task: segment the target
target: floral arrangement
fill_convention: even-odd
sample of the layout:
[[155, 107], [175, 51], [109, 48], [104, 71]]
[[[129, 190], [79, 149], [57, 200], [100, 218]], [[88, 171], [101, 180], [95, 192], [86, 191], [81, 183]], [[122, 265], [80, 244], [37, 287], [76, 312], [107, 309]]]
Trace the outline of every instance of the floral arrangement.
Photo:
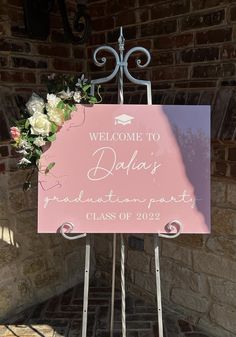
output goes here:
[[[33, 93], [22, 112], [22, 118], [15, 122], [15, 126], [10, 129], [11, 136], [14, 142], [13, 145], [18, 153], [22, 156], [18, 164], [19, 167], [24, 168], [31, 167], [38, 168], [39, 160], [43, 152], [45, 145], [52, 142], [56, 139], [56, 134], [57, 132], [66, 120], [70, 119], [71, 113], [76, 109], [75, 105], [79, 103], [82, 104], [93, 104], [101, 102], [101, 98], [98, 86], [97, 93], [98, 98], [89, 94], [89, 92], [91, 85], [87, 79], [82, 75], [79, 79], [74, 76], [69, 76], [61, 75], [57, 76], [54, 74], [48, 77], [47, 84], [48, 92], [45, 99], [35, 93]], [[31, 173], [26, 180], [25, 190], [30, 186], [30, 179], [32, 175]], [[44, 172], [47, 173], [56, 163], [50, 163]]]

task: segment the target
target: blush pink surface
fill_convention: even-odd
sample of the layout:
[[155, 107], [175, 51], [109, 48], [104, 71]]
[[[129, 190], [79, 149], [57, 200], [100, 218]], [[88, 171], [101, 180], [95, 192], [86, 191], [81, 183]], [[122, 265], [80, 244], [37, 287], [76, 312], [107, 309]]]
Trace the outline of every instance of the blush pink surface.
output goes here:
[[[183, 223], [183, 233], [210, 233], [210, 106], [116, 105], [100, 105], [86, 106], [78, 105], [70, 120], [66, 122], [57, 134], [57, 138], [41, 157], [38, 190], [38, 233], [55, 233], [64, 222], [73, 222], [75, 233], [164, 233], [166, 224], [171, 221], [177, 220]], [[113, 133], [142, 135], [142, 141], [109, 141]], [[117, 157], [117, 167], [104, 179], [92, 180], [88, 177], [102, 178], [103, 172], [114, 165], [114, 152]], [[141, 162], [160, 164], [155, 173], [151, 174], [151, 169], [145, 169], [137, 165]], [[115, 118], [123, 114], [133, 117], [130, 124], [117, 124]], [[137, 154], [132, 163], [136, 162], [129, 170], [121, 168], [129, 163], [134, 152]], [[103, 140], [91, 140], [91, 134], [103, 133]], [[45, 175], [44, 170], [51, 161], [56, 163], [49, 173]], [[97, 174], [88, 176], [88, 171], [97, 166], [104, 168], [90, 171]], [[156, 141], [150, 141], [148, 135], [156, 133]], [[102, 152], [101, 148], [106, 148], [98, 166], [99, 156]], [[115, 195], [107, 202], [109, 192]], [[115, 198], [119, 198], [121, 202], [115, 202]], [[188, 196], [180, 198], [185, 192]], [[104, 139], [104, 135], [108, 135], [108, 139]]]

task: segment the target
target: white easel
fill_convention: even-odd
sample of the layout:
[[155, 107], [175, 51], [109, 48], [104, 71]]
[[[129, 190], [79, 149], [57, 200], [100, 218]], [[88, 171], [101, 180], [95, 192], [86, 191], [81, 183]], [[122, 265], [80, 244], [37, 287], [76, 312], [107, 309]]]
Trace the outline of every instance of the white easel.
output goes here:
[[[135, 84], [144, 85], [146, 86], [147, 94], [147, 101], [148, 105], [152, 104], [151, 82], [149, 81], [135, 79], [128, 71], [128, 60], [131, 54], [138, 52], [144, 53], [147, 58], [146, 63], [142, 65], [141, 59], [137, 59], [136, 63], [139, 68], [144, 68], [150, 63], [151, 57], [149, 51], [142, 47], [136, 47], [132, 48], [124, 55], [125, 40], [123, 35], [123, 31], [121, 26], [119, 40], [118, 41], [119, 53], [113, 48], [109, 46], [101, 46], [96, 49], [93, 56], [94, 63], [100, 67], [104, 66], [106, 62], [106, 58], [102, 57], [100, 61], [97, 58], [98, 52], [103, 51], [110, 52], [115, 58], [116, 62], [115, 69], [108, 77], [92, 80], [91, 94], [94, 94], [95, 85], [111, 81], [114, 77], [118, 76], [118, 104], [124, 104], [123, 83], [123, 77], [126, 76], [129, 81]], [[166, 234], [154, 234], [154, 243], [156, 284], [157, 306], [159, 337], [163, 337], [163, 327], [162, 310], [161, 291], [160, 268], [159, 238], [175, 238], [181, 234], [182, 228], [182, 224], [177, 220], [172, 220], [165, 226]], [[61, 227], [61, 233], [66, 239], [73, 240], [86, 237], [85, 260], [84, 288], [83, 307], [82, 330], [82, 337], [87, 337], [87, 332], [88, 299], [89, 287], [90, 252], [90, 234], [82, 234], [74, 236], [69, 236], [68, 234], [73, 232], [74, 225], [69, 222], [64, 222]], [[125, 301], [126, 297], [125, 286], [125, 247], [123, 234], [120, 234], [121, 246], [121, 308], [122, 330], [122, 337], [126, 337], [126, 312]], [[110, 327], [110, 337], [113, 337], [114, 323], [114, 311], [115, 289], [116, 254], [116, 243], [117, 239], [116, 234], [113, 234], [113, 255], [112, 278], [111, 308]]]

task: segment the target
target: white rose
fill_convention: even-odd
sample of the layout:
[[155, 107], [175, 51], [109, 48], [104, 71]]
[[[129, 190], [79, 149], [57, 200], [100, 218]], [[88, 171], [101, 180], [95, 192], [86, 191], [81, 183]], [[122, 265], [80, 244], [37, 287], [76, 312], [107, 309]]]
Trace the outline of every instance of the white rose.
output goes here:
[[37, 137], [33, 143], [37, 146], [40, 147], [46, 144], [46, 143], [43, 138], [44, 137]]
[[80, 92], [78, 91], [76, 91], [73, 96], [73, 97], [75, 101], [75, 102], [80, 103], [82, 97]]
[[37, 135], [48, 136], [51, 128], [51, 124], [46, 115], [44, 114], [38, 113], [40, 114], [35, 114], [31, 117], [28, 119], [30, 123], [31, 127], [31, 133], [35, 135]]
[[30, 114], [33, 115], [36, 113], [43, 113], [45, 106], [45, 104], [43, 98], [42, 98], [35, 93], [34, 92], [29, 100], [26, 104], [26, 106]]
[[62, 109], [56, 108], [51, 108], [47, 107], [48, 116], [50, 120], [51, 121], [55, 123], [56, 125], [61, 126], [64, 122], [64, 114]]
[[47, 94], [47, 98], [48, 104], [47, 102], [47, 107], [56, 107], [61, 100], [60, 98], [53, 94]]

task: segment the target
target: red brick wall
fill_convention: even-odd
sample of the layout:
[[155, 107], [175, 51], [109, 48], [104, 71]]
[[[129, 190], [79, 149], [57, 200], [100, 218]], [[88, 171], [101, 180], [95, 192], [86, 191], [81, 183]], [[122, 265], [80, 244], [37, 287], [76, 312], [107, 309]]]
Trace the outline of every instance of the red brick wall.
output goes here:
[[[62, 20], [58, 10], [55, 5], [50, 15], [51, 29], [51, 33], [47, 40], [39, 40], [29, 39], [25, 31], [23, 9], [23, 0], [0, 0], [0, 83], [1, 89], [0, 98], [1, 102], [0, 115], [0, 141], [8, 138], [8, 134], [7, 130], [9, 117], [18, 113], [16, 107], [14, 111], [15, 103], [15, 98], [19, 104], [22, 98], [24, 99], [28, 98], [32, 91], [40, 92], [45, 90], [44, 80], [47, 75], [54, 72], [76, 73], [80, 74], [85, 71], [86, 65], [85, 50], [84, 46], [71, 44], [66, 42], [64, 37]], [[69, 16], [74, 17], [76, 10], [76, 0], [66, 0]]]
[[[65, 42], [60, 14], [55, 6], [50, 16], [51, 26], [51, 33], [47, 41], [42, 41], [29, 39], [25, 33], [22, 0], [1, 0], [0, 15], [0, 83], [1, 89], [0, 98], [1, 102], [0, 121], [0, 141], [8, 139], [9, 117], [17, 115], [18, 111], [16, 103], [20, 104], [22, 100], [26, 100], [33, 90], [42, 92], [45, 88], [43, 81], [48, 74], [54, 72], [79, 73], [88, 71], [91, 78], [101, 77], [109, 73], [113, 69], [114, 63], [112, 57], [108, 54], [108, 60], [104, 70], [93, 65], [92, 53], [98, 45], [107, 44], [116, 47], [119, 30], [119, 26], [123, 25], [127, 49], [137, 45], [146, 47], [151, 52], [152, 60], [148, 68], [141, 70], [137, 69], [135, 62], [135, 57], [131, 58], [129, 66], [134, 76], [150, 79], [153, 85], [153, 104], [212, 104], [212, 139], [229, 140], [235, 139], [236, 114], [235, 109], [235, 69], [236, 51], [235, 36], [236, 6], [231, 1], [213, 0], [203, 1], [191, 0], [159, 1], [146, 0], [110, 1], [106, 0], [88, 1], [90, 15], [92, 19], [93, 31], [86, 50], [85, 46], [73, 45]], [[219, 158], [216, 152], [212, 168], [215, 175], [231, 177], [236, 177], [235, 168], [236, 158], [229, 154], [228, 147], [235, 147], [235, 143], [230, 142], [226, 147], [215, 143], [213, 148], [224, 148], [225, 154]], [[127, 83], [125, 93], [126, 103], [146, 103], [146, 97], [143, 87]], [[104, 86], [104, 102], [117, 102], [117, 86], [114, 81]], [[66, 0], [70, 15], [73, 16], [75, 11], [75, 1]], [[85, 57], [88, 52], [88, 61]]]
[[[236, 76], [236, 42], [235, 38], [236, 6], [233, 1], [211, 0], [164, 0], [160, 1], [148, 0], [128, 0], [124, 1], [94, 0], [89, 0], [88, 4], [93, 26], [93, 32], [88, 45], [89, 71], [92, 78], [108, 75], [114, 66], [113, 58], [107, 54], [107, 63], [103, 71], [94, 65], [92, 59], [92, 53], [98, 45], [107, 44], [116, 47], [119, 34], [119, 27], [123, 25], [126, 42], [126, 49], [136, 46], [142, 46], [151, 51], [152, 60], [149, 66], [142, 70], [137, 69], [134, 56], [129, 63], [129, 68], [135, 77], [152, 80], [153, 104], [210, 104], [212, 108], [212, 136], [213, 140], [212, 165], [212, 173], [217, 176], [236, 177], [236, 159], [235, 150], [236, 128]], [[125, 93], [125, 103], [146, 103], [146, 95], [143, 87], [127, 83]], [[114, 81], [104, 86], [104, 102], [117, 103], [117, 85]]]
[[[23, 0], [0, 0], [0, 106], [0, 173], [5, 171], [14, 169], [15, 165], [15, 154], [9, 145], [9, 128], [12, 123], [12, 119], [19, 117], [19, 108], [29, 97], [33, 91], [39, 93], [45, 91], [45, 77], [52, 73], [77, 73], [79, 75], [86, 70], [86, 48], [82, 45], [73, 45], [65, 40], [61, 16], [56, 5], [52, 10], [50, 16], [51, 31], [49, 37], [44, 41], [29, 38], [25, 31], [23, 7]], [[76, 0], [67, 0], [66, 2], [70, 19], [75, 16], [76, 9]]]
[[[89, 0], [89, 8], [93, 21], [93, 33], [88, 48], [88, 55], [91, 60], [91, 53], [97, 45], [105, 43], [115, 45], [118, 37], [118, 27], [123, 25], [127, 49], [133, 46], [143, 46], [149, 49], [152, 55], [152, 60], [149, 67], [144, 70], [136, 70], [135, 64], [132, 59], [129, 66], [136, 76], [151, 79], [153, 87], [153, 104], [213, 104], [213, 138], [230, 139], [235, 138], [235, 131], [236, 123], [234, 91], [236, 83], [235, 78], [235, 66], [236, 54], [235, 35], [236, 7], [232, 1], [212, 0], [165, 0], [161, 1], [147, 0], [113, 1], [103, 0], [99, 1]], [[136, 88], [131, 84], [127, 89], [126, 102], [132, 103], [145, 102], [142, 87]], [[107, 102], [116, 102], [116, 85], [107, 85]], [[100, 76], [101, 69], [96, 69], [90, 60], [90, 70], [92, 77]], [[109, 72], [112, 66], [110, 58], [104, 71]]]

